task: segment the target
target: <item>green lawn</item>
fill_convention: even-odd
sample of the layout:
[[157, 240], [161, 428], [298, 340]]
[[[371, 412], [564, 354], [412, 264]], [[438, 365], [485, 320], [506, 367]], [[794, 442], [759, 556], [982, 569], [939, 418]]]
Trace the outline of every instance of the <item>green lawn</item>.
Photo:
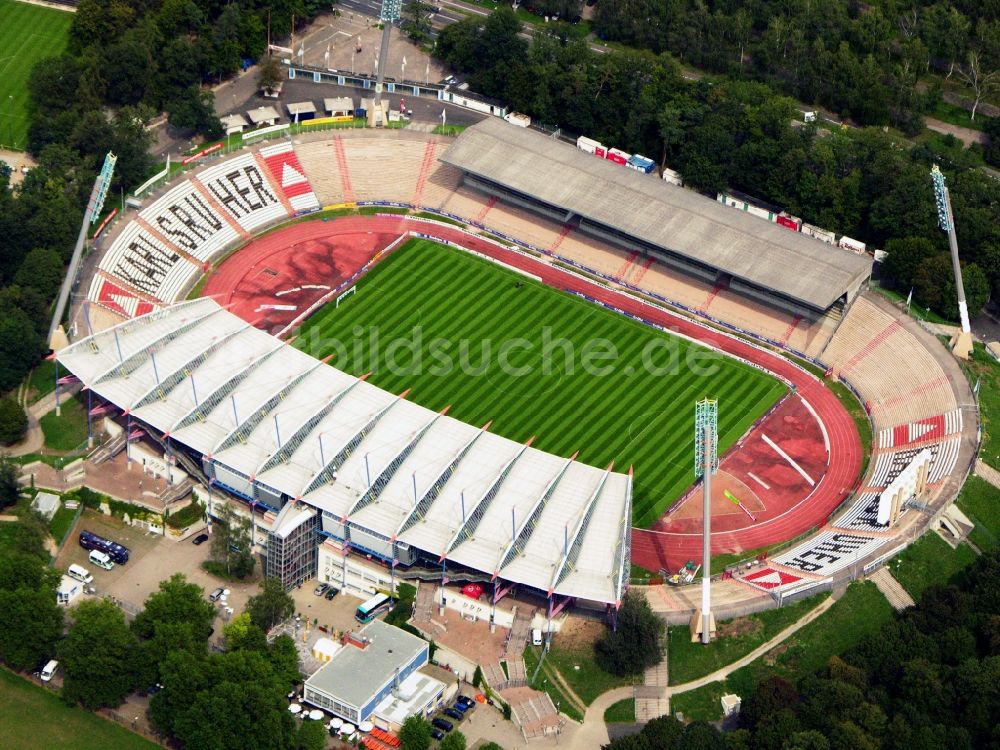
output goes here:
[[682, 712], [687, 720], [718, 720], [722, 713], [719, 698], [727, 692], [747, 696], [755, 684], [773, 675], [780, 676], [792, 681], [823, 666], [831, 656], [841, 654], [856, 644], [864, 636], [874, 632], [893, 617], [893, 610], [872, 582], [856, 582], [851, 584], [844, 595], [822, 616], [808, 624], [784, 642], [747, 666], [733, 672], [727, 680], [710, 684], [698, 689], [675, 695], [671, 700], [671, 710]]
[[1000, 544], [1000, 491], [978, 476], [972, 475], [967, 481], [957, 501], [958, 508], [976, 525], [968, 538], [980, 549], [985, 552]]
[[44, 443], [47, 448], [58, 451], [70, 451], [77, 448], [87, 440], [87, 414], [86, 407], [76, 398], [68, 398], [61, 401], [61, 414], [57, 417], [54, 410], [40, 418], [39, 423], [44, 434]]
[[583, 722], [583, 715], [565, 695], [555, 681], [546, 676], [544, 670], [540, 670], [535, 681], [531, 681], [538, 665], [539, 654], [537, 649], [530, 647], [525, 649], [523, 656], [525, 664], [526, 673], [530, 687], [547, 693], [560, 711], [576, 721]]
[[688, 625], [670, 627], [669, 646], [669, 668], [670, 684], [677, 685], [703, 677], [741, 658], [772, 638], [821, 603], [828, 596], [822, 593], [791, 605], [732, 620], [718, 623], [720, 636], [707, 647], [700, 643], [692, 643]]
[[[570, 649], [559, 646], [559, 639], [557, 635], [546, 658], [546, 664], [555, 667], [572, 689], [586, 705], [590, 705], [600, 694], [619, 686], [631, 684], [631, 680], [613, 675], [602, 670], [594, 661], [594, 653], [592, 645], [588, 644], [579, 648]], [[537, 651], [536, 647], [528, 647]]]
[[953, 575], [972, 562], [976, 556], [970, 547], [964, 543], [954, 550], [936, 533], [927, 533], [888, 564], [893, 575], [907, 591], [915, 601], [919, 600], [923, 591], [931, 585], [947, 583]]
[[[29, 404], [34, 403], [55, 389], [55, 362], [50, 360], [44, 360], [36, 367], [31, 372], [28, 377], [28, 389], [27, 400]], [[59, 374], [66, 375], [65, 369]]]
[[49, 529], [50, 533], [57, 544], [61, 542], [63, 538], [69, 530], [76, 515], [77, 511], [72, 509], [67, 509], [64, 504], [57, 510], [49, 524]]
[[27, 106], [28, 102], [27, 83], [31, 69], [38, 60], [61, 54], [66, 46], [69, 28], [73, 17], [72, 13], [10, 0], [0, 0], [0, 101], [0, 145], [23, 151], [26, 144], [28, 124]]
[[604, 717], [605, 723], [631, 723], [635, 722], [635, 698], [629, 698], [617, 702], [608, 707], [605, 712]]
[[0, 668], [0, 693], [4, 697], [0, 704], [0, 746], [8, 750], [60, 750], [152, 750], [159, 746], [140, 737], [111, 722], [80, 708], [66, 706], [54, 692], [42, 688]]
[[978, 377], [981, 382], [979, 397], [980, 414], [982, 425], [982, 439], [980, 455], [983, 461], [1000, 470], [1000, 365], [980, 344], [976, 344], [973, 357], [968, 366], [973, 385]]
[[[492, 420], [492, 431], [520, 442], [536, 436], [534, 447], [566, 457], [579, 450], [579, 461], [603, 468], [613, 461], [620, 472], [635, 466], [633, 523], [648, 527], [694, 481], [692, 436], [694, 401], [707, 396], [719, 398], [719, 453], [726, 451], [786, 390], [779, 381], [753, 368], [701, 348], [472, 255], [423, 240], [410, 241], [371, 271], [344, 305], [325, 307], [304, 324], [294, 345], [318, 358], [333, 354], [333, 365], [353, 374], [371, 373], [370, 382], [395, 393], [412, 387], [409, 398], [435, 411], [451, 405], [449, 415], [476, 426]], [[709, 358], [705, 374], [697, 374], [690, 364], [699, 354]]]
[[975, 120], [970, 120], [971, 112], [965, 109], [951, 104], [941, 99], [936, 105], [934, 109], [929, 112], [929, 116], [950, 124], [980, 131], [984, 129], [984, 123], [987, 118], [978, 111], [979, 119]]

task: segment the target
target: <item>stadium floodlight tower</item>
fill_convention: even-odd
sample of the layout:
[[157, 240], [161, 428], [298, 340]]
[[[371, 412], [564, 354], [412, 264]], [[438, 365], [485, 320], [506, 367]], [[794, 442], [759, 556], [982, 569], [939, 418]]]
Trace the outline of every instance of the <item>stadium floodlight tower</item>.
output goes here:
[[383, 126], [385, 121], [381, 98], [389, 52], [390, 34], [393, 22], [400, 18], [402, 0], [382, 0], [380, 12], [380, 20], [383, 25], [383, 30], [378, 63], [374, 101], [375, 117], [375, 126]]
[[951, 343], [953, 354], [962, 359], [968, 359], [973, 351], [973, 346], [970, 323], [958, 251], [957, 239], [949, 191], [945, 183], [945, 177], [935, 164], [930, 173], [934, 187], [939, 224], [940, 228], [948, 234], [950, 250], [956, 287], [961, 325], [960, 331], [953, 337]]
[[709, 644], [716, 630], [714, 616], [711, 611], [710, 577], [711, 491], [711, 477], [718, 470], [717, 431], [718, 401], [713, 399], [705, 399], [696, 402], [695, 419], [695, 476], [703, 478], [703, 548], [702, 571], [702, 592], [701, 611], [695, 613], [691, 622], [691, 633], [692, 641], [697, 640], [698, 636], [703, 644]]

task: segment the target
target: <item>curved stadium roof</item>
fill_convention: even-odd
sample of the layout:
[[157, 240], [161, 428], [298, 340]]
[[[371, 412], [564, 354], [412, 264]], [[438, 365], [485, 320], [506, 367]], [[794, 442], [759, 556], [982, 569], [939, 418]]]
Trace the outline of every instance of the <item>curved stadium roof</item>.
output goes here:
[[210, 299], [199, 299], [147, 314], [78, 341], [57, 353], [58, 361], [98, 395], [185, 447], [279, 494], [301, 499], [334, 518], [465, 566], [551, 593], [608, 603], [620, 601], [630, 556], [631, 477], [531, 448], [425, 408], [318, 361], [240, 319]]

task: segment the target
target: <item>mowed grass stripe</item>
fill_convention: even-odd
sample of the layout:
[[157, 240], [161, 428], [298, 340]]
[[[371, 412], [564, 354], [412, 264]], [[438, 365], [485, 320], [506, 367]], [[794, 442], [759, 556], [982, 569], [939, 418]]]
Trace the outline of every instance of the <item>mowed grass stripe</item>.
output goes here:
[[[334, 351], [328, 340], [338, 340], [347, 346], [348, 360], [331, 362], [355, 375], [372, 370], [371, 382], [395, 393], [411, 387], [410, 399], [436, 411], [451, 403], [450, 415], [477, 426], [493, 420], [492, 431], [520, 442], [536, 435], [535, 447], [565, 456], [580, 450], [579, 460], [602, 468], [613, 461], [619, 471], [635, 465], [634, 520], [639, 526], [651, 524], [693, 482], [693, 402], [706, 396], [720, 398], [720, 453], [734, 443], [786, 390], [780, 382], [762, 372], [717, 354], [713, 373], [697, 374], [687, 365], [689, 356], [704, 349], [571, 295], [563, 293], [478, 257], [420, 239], [402, 246], [358, 283], [358, 292], [337, 309], [329, 305], [304, 323], [295, 344], [320, 358]], [[421, 328], [420, 370], [393, 373], [388, 369], [389, 345], [396, 338], [410, 339], [413, 326]], [[613, 343], [616, 358], [595, 363], [611, 370], [602, 376], [583, 367], [581, 356], [587, 342], [600, 339]], [[450, 372], [432, 372], [431, 342], [440, 337], [449, 340]], [[523, 338], [531, 347], [512, 351], [508, 364], [528, 369], [526, 376], [505, 372], [497, 360], [500, 347]], [[470, 366], [481, 365], [485, 341], [490, 346], [488, 365], [477, 374], [459, 368], [459, 340], [467, 340]], [[561, 348], [553, 344], [548, 368], [543, 368], [543, 334], [547, 330], [550, 343], [563, 339], [571, 343], [574, 355], [567, 364]], [[656, 366], [677, 365], [661, 374], [642, 366], [651, 348]], [[380, 350], [374, 358], [368, 350], [370, 331], [377, 330]], [[361, 330], [362, 358], [354, 362], [355, 331]], [[398, 364], [410, 364], [411, 354], [398, 357]]]
[[66, 46], [69, 28], [73, 17], [71, 13], [12, 0], [0, 0], [0, 144], [8, 148], [23, 150], [26, 146], [28, 123], [27, 107], [28, 103], [27, 82], [32, 68], [39, 59], [60, 55]]

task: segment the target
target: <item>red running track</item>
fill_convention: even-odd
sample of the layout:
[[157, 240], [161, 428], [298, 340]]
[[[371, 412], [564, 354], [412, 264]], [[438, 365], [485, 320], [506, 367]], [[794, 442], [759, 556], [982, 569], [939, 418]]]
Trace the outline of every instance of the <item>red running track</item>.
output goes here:
[[[234, 312], [259, 325], [259, 306], [274, 302], [273, 291], [247, 277], [265, 257], [269, 268], [287, 282], [333, 285], [369, 260], [392, 237], [415, 231], [477, 251], [541, 278], [546, 284], [562, 290], [581, 293], [708, 345], [752, 362], [792, 384], [801, 398], [807, 400], [826, 429], [830, 451], [828, 466], [806, 499], [780, 514], [744, 528], [712, 533], [712, 553], [737, 552], [776, 545], [823, 524], [856, 484], [862, 461], [860, 439], [851, 416], [819, 379], [780, 356], [665, 310], [612, 290], [521, 253], [497, 245], [452, 227], [394, 216], [365, 217], [353, 216], [294, 225], [261, 238], [223, 262], [206, 287], [206, 294], [216, 295], [223, 304], [233, 303]], [[650, 570], [674, 569], [688, 559], [701, 560], [701, 541], [698, 533], [633, 529], [632, 561]], [[305, 242], [339, 256], [318, 265], [297, 263], [295, 248], [302, 248]], [[310, 278], [295, 278], [295, 274], [325, 267], [328, 275]], [[750, 447], [757, 431], [743, 443]]]

